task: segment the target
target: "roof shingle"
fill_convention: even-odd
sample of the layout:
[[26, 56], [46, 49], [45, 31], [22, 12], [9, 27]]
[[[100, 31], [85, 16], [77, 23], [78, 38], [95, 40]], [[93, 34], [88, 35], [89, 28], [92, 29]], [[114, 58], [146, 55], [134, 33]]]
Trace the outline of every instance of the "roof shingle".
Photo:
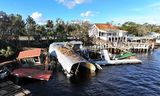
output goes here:
[[118, 30], [118, 27], [114, 26], [110, 24], [95, 24], [97, 28], [101, 29], [99, 30], [105, 30], [103, 31], [110, 30]]

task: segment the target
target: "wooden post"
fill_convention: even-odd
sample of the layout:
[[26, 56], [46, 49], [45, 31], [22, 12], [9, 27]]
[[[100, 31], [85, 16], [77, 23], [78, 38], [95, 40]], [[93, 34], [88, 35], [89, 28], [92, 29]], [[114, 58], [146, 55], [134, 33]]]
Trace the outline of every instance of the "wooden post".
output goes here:
[[49, 59], [48, 55], [46, 55], [45, 64], [44, 62], [45, 66], [45, 71], [48, 71], [49, 65], [50, 60]]

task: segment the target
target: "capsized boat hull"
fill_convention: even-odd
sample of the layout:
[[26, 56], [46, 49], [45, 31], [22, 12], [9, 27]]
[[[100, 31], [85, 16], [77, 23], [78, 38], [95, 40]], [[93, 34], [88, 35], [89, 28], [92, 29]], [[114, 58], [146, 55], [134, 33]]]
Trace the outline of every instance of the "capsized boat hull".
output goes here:
[[[52, 45], [52, 51], [50, 48], [50, 52], [49, 52], [51, 56], [55, 56], [56, 54], [56, 59], [57, 57], [58, 61], [61, 65], [66, 75], [69, 77], [78, 73], [94, 73], [96, 69], [95, 65], [91, 63], [90, 63], [85, 59], [79, 55], [77, 54], [71, 49], [61, 45], [62, 46], [58, 45], [54, 45], [53, 47]], [[55, 54], [52, 54], [53, 53]]]

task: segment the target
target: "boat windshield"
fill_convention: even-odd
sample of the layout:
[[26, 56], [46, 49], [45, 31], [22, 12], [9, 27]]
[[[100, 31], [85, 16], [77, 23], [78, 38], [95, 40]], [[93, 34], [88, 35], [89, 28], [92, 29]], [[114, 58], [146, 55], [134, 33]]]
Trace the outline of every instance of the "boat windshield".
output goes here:
[[94, 52], [89, 52], [89, 58], [92, 59], [96, 61], [103, 60], [103, 58], [100, 53]]

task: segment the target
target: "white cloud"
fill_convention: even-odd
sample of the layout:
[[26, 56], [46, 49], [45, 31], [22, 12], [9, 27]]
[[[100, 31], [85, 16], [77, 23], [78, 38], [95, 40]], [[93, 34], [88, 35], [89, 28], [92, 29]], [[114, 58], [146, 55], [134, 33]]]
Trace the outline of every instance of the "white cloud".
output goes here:
[[75, 4], [81, 4], [85, 2], [86, 1], [88, 0], [75, 0], [73, 1], [77, 3]]
[[88, 22], [92, 20], [86, 18], [82, 20], [85, 22]]
[[42, 13], [37, 12], [33, 12], [31, 16], [36, 22], [36, 23], [41, 24], [45, 24], [46, 22], [47, 21], [43, 18]]
[[81, 4], [88, 2], [88, 0], [55, 0], [58, 2], [61, 4], [62, 4], [70, 9], [74, 8], [76, 5]]
[[42, 18], [42, 14], [38, 12], [33, 12], [35, 13], [32, 13], [31, 17], [35, 20], [40, 20], [38, 19]]
[[111, 19], [116, 23], [120, 23], [123, 24], [124, 22], [131, 21], [142, 24], [144, 23], [155, 24], [160, 25], [160, 17], [159, 19], [160, 16], [158, 15], [149, 15], [151, 16], [147, 15], [149, 16], [135, 16], [123, 17]]
[[156, 9], [160, 10], [160, 2], [156, 2], [158, 3], [155, 3], [148, 5], [149, 8]]
[[66, 3], [66, 6], [70, 9], [71, 9], [76, 6], [76, 3], [73, 1], [69, 1], [71, 2]]
[[88, 21], [87, 22], [91, 21], [90, 17], [92, 17], [99, 13], [100, 12], [87, 11], [85, 12], [83, 12], [80, 14], [83, 19], [84, 22]]
[[87, 17], [86, 18], [91, 16], [95, 16], [94, 15], [92, 11], [88, 11], [81, 13], [82, 18], [83, 17]]

